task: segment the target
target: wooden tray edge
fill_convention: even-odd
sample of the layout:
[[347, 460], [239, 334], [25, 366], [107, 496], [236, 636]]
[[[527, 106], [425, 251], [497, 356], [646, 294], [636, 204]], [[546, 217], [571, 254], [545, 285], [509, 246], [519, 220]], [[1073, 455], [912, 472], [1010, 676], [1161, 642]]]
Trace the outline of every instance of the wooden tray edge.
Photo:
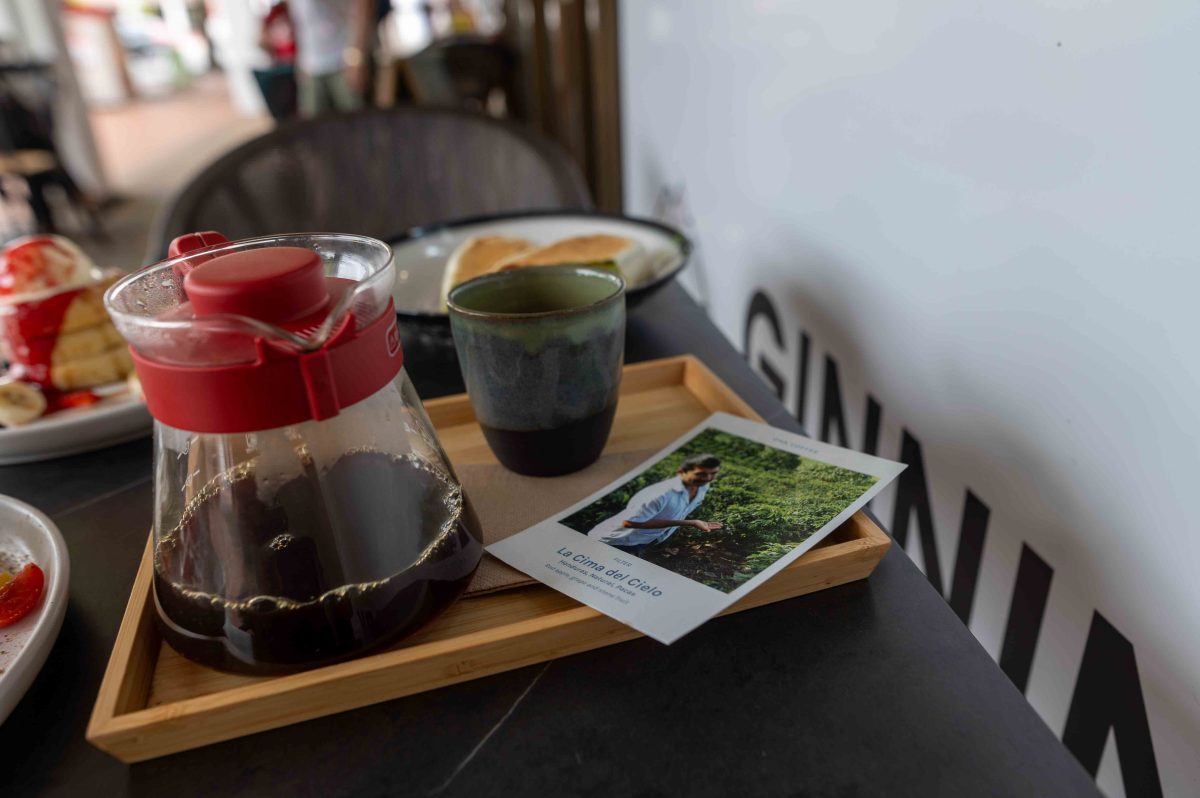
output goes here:
[[[99, 700], [86, 739], [125, 763], [132, 763], [421, 692], [642, 637], [641, 633], [582, 604], [556, 613], [413, 648], [397, 649], [362, 659], [168, 704], [122, 713], [113, 712], [111, 699], [102, 715]], [[886, 553], [891, 540], [862, 513], [846, 523], [856, 523], [863, 535], [855, 539], [808, 552], [803, 572], [797, 572], [798, 561], [779, 575], [803, 573], [804, 581], [774, 578], [722, 613], [729, 614], [866, 578]], [[336, 707], [318, 707], [296, 711], [296, 696], [334, 683], [355, 698], [339, 701]], [[402, 664], [410, 669], [409, 680], [398, 682], [393, 671]], [[150, 624], [148, 602], [139, 602]], [[809, 555], [826, 554], [814, 560]]]

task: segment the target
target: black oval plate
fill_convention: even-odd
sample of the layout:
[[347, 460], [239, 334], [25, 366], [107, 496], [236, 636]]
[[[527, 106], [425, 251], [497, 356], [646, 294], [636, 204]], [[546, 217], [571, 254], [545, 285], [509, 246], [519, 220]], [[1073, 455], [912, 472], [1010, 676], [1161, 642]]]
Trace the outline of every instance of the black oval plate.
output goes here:
[[402, 320], [448, 326], [448, 317], [442, 305], [441, 287], [445, 265], [454, 249], [469, 237], [483, 235], [506, 235], [523, 237], [541, 245], [573, 236], [603, 233], [623, 236], [639, 242], [649, 257], [658, 259], [651, 279], [639, 285], [627, 287], [627, 307], [631, 309], [671, 280], [685, 267], [691, 252], [692, 244], [682, 233], [658, 222], [626, 216], [594, 212], [549, 210], [545, 211], [526, 211], [461, 219], [413, 229], [388, 239], [394, 252], [397, 277], [393, 293], [397, 314]]

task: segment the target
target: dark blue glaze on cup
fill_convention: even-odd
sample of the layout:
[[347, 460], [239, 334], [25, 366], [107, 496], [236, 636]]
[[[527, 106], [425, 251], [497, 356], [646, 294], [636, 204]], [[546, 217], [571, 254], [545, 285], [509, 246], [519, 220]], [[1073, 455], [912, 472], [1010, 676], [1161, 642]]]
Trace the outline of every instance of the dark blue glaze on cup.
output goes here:
[[624, 281], [611, 271], [589, 267], [561, 266], [523, 268], [485, 275], [455, 287], [448, 296], [449, 316], [460, 365], [474, 411], [491, 449], [501, 464], [518, 473], [536, 476], [554, 476], [578, 470], [597, 460], [609, 435], [616, 409], [623, 357], [625, 320]]

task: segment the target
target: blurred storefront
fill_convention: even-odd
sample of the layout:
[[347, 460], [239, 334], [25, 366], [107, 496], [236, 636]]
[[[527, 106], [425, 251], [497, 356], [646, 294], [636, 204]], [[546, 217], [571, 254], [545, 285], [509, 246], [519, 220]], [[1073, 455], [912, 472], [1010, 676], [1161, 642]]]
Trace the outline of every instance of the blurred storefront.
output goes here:
[[[93, 206], [129, 191], [131, 180], [161, 148], [153, 142], [187, 138], [168, 116], [191, 119], [199, 128], [230, 116], [285, 119], [296, 114], [295, 72], [290, 56], [272, 49], [272, 19], [289, 20], [288, 4], [276, 0], [68, 0], [60, 4], [23, 0], [0, 0], [0, 38], [9, 61], [39, 63], [47, 76], [41, 98], [53, 108], [46, 116], [64, 166]], [[563, 146], [582, 169], [598, 207], [618, 211], [622, 205], [615, 0], [516, 2], [512, 0], [346, 0], [345, 9], [366, 15], [368, 35], [346, 50], [360, 52], [368, 74], [362, 90], [366, 103], [380, 107], [408, 104], [452, 106], [526, 123]], [[137, 129], [152, 143], [142, 151], [128, 147], [129, 132]], [[41, 223], [25, 218], [8, 237]], [[214, 115], [213, 101], [223, 104]]]

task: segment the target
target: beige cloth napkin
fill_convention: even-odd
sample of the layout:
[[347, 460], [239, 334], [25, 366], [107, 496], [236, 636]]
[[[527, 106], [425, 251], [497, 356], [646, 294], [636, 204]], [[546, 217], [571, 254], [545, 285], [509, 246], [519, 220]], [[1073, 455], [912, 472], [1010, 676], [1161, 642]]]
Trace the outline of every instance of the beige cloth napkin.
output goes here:
[[[578, 502], [638, 465], [654, 453], [654, 448], [636, 451], [604, 455], [589, 467], [569, 475], [551, 478], [528, 477], [516, 474], [496, 464], [455, 466], [455, 470], [480, 521], [484, 544], [489, 545], [530, 527]], [[536, 583], [533, 579], [486, 553], [466, 591], [468, 597]]]

